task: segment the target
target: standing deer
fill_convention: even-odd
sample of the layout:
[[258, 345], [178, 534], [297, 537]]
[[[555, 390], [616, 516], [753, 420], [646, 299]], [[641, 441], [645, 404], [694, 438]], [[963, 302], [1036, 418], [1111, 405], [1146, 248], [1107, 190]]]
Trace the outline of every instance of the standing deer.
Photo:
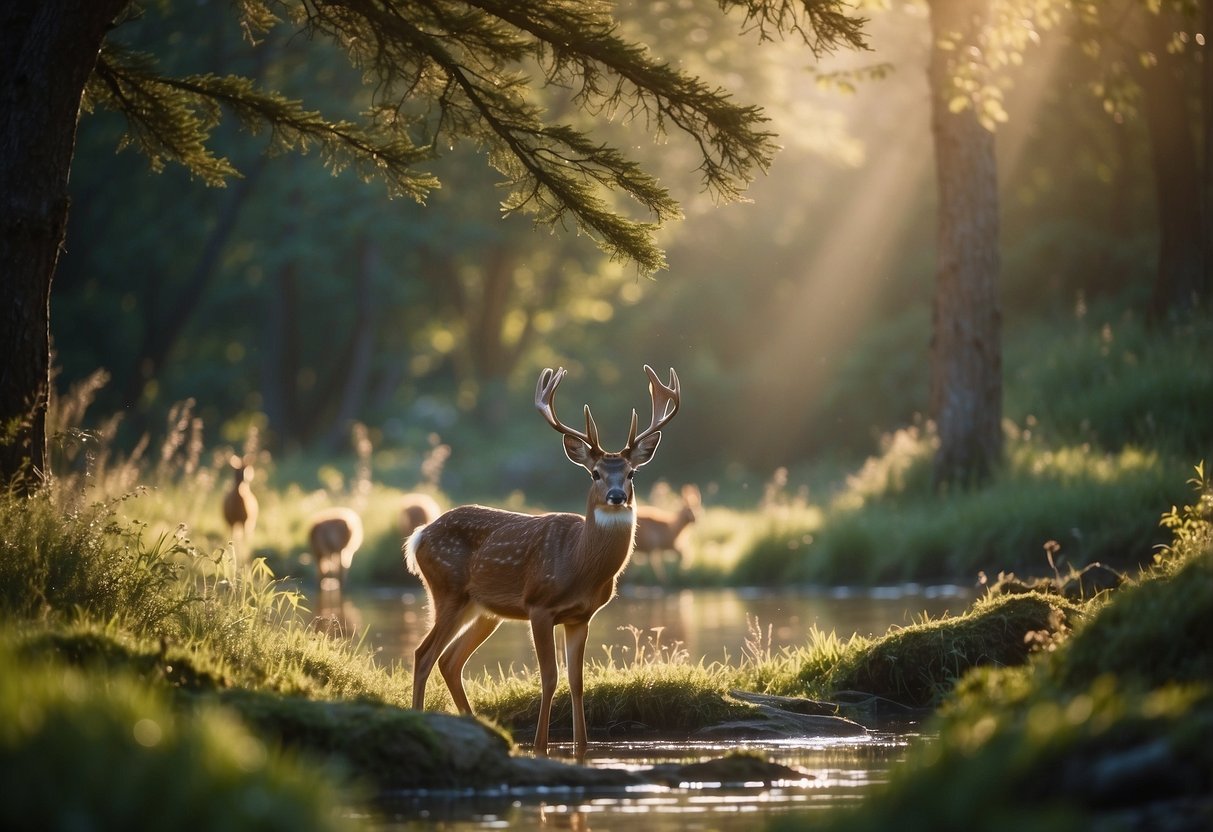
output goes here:
[[251, 553], [251, 542], [258, 514], [258, 501], [252, 492], [250, 484], [254, 477], [254, 468], [238, 455], [233, 455], [229, 462], [234, 474], [231, 489], [223, 496], [222, 507], [224, 518], [230, 529], [234, 547], [239, 546], [236, 550], [237, 558], [246, 557]]
[[694, 485], [684, 485], [681, 490], [682, 506], [676, 513], [649, 506], [637, 507], [637, 518], [635, 544], [635, 552], [647, 554], [655, 574], [659, 580], [664, 578], [665, 569], [662, 558], [665, 552], [672, 552], [676, 555], [675, 568], [680, 572], [685, 559], [683, 533], [686, 528], [697, 520], [701, 506], [700, 490]]
[[415, 492], [405, 494], [401, 502], [400, 514], [398, 519], [401, 538], [408, 538], [415, 529], [436, 519], [441, 513], [440, 507], [432, 497], [423, 493]]
[[647, 364], [653, 418], [648, 428], [637, 433], [637, 415], [633, 409], [627, 442], [621, 452], [604, 452], [588, 405], [584, 407], [585, 433], [564, 425], [555, 414], [553, 398], [566, 370], [544, 369], [536, 386], [535, 405], [546, 421], [562, 435], [566, 457], [586, 469], [592, 479], [584, 517], [569, 512], [534, 516], [475, 505], [455, 508], [414, 533], [404, 546], [407, 569], [421, 579], [429, 596], [432, 624], [414, 654], [413, 708], [423, 709], [427, 679], [436, 663], [460, 713], [472, 713], [460, 675], [470, 655], [494, 632], [504, 618], [529, 621], [541, 678], [541, 702], [534, 743], [535, 753], [546, 755], [551, 705], [557, 683], [554, 626], [564, 625], [568, 679], [571, 696], [575, 753], [580, 759], [586, 752], [587, 733], [583, 702], [583, 667], [589, 620], [615, 595], [617, 577], [632, 553], [635, 525], [633, 478], [636, 470], [651, 460], [662, 436], [660, 432], [681, 406], [678, 377], [672, 368], [668, 387]]
[[321, 591], [338, 590], [343, 587], [354, 555], [363, 541], [363, 527], [359, 515], [351, 509], [338, 507], [321, 511], [314, 516], [309, 531], [309, 545], [319, 572]]

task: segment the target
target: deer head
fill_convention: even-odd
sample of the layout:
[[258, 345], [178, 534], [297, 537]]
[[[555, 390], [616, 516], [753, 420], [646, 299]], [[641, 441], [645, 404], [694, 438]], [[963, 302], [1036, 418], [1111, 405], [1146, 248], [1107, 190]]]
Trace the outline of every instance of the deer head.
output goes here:
[[652, 413], [650, 425], [638, 434], [638, 416], [633, 408], [627, 442], [620, 452], [608, 452], [602, 448], [597, 427], [588, 405], [584, 406], [585, 432], [566, 426], [556, 415], [554, 405], [555, 391], [567, 372], [563, 368], [543, 370], [536, 387], [535, 404], [540, 413], [550, 425], [564, 436], [564, 450], [569, 460], [587, 470], [593, 480], [589, 500], [591, 506], [631, 509], [634, 503], [633, 479], [635, 471], [651, 460], [661, 440], [660, 429], [672, 419], [680, 405], [680, 387], [676, 372], [671, 368], [669, 385], [664, 384], [648, 364], [644, 369], [649, 378]]

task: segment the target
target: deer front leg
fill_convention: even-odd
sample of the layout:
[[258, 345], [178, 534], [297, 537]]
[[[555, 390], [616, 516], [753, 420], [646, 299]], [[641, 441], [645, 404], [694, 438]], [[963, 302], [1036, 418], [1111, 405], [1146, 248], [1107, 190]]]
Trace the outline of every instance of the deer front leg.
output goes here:
[[588, 634], [588, 622], [565, 623], [567, 673], [569, 682], [573, 722], [574, 746], [575, 755], [579, 761], [583, 760], [586, 753], [588, 740], [583, 698], [583, 682], [584, 656]]
[[535, 754], [546, 755], [548, 739], [551, 706], [557, 683], [557, 668], [554, 638], [554, 624], [551, 614], [545, 611], [533, 611], [530, 617], [533, 642], [539, 666], [541, 679], [541, 700], [534, 744]]

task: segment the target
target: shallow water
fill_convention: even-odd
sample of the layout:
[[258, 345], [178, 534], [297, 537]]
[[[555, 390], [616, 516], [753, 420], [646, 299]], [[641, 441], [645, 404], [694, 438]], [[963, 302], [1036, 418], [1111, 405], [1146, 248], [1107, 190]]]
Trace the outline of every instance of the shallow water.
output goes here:
[[[589, 660], [631, 662], [638, 647], [645, 650], [683, 650], [691, 661], [738, 663], [750, 646], [772, 651], [805, 644], [813, 628], [845, 638], [854, 633], [866, 636], [884, 634], [890, 627], [911, 624], [925, 614], [935, 617], [965, 610], [974, 595], [971, 589], [952, 585], [930, 586], [908, 585], [870, 589], [837, 588], [778, 591], [746, 589], [707, 589], [667, 592], [646, 587], [622, 586], [619, 595], [599, 611], [591, 623], [586, 655]], [[381, 589], [351, 595], [337, 607], [319, 599], [318, 614], [336, 616], [343, 631], [361, 637], [377, 651], [385, 664], [399, 662], [411, 669], [412, 653], [427, 628], [426, 598], [422, 590]], [[472, 657], [465, 670], [465, 678], [535, 668], [535, 662], [527, 624], [506, 621]]]
[[[931, 741], [919, 734], [917, 726], [906, 723], [894, 732], [877, 732], [862, 740], [803, 739], [761, 743], [715, 744], [612, 743], [591, 745], [588, 765], [634, 769], [664, 762], [689, 762], [716, 757], [740, 749], [759, 751], [770, 759], [800, 770], [804, 777], [766, 787], [756, 784], [685, 783], [676, 788], [650, 786], [627, 790], [591, 793], [556, 789], [484, 794], [428, 793], [400, 795], [381, 804], [382, 815], [371, 819], [373, 827], [390, 832], [409, 829], [482, 830], [505, 828], [541, 828], [662, 832], [669, 830], [754, 830], [773, 818], [791, 814], [808, 814], [858, 801], [872, 786], [885, 780], [892, 765], [903, 759], [912, 743]], [[555, 754], [570, 750], [559, 746]]]
[[[731, 744], [614, 742], [591, 743], [586, 764], [599, 767], [635, 769], [667, 762], [689, 763], [749, 749], [803, 772], [803, 778], [767, 788], [752, 785], [686, 784], [678, 788], [651, 787], [594, 793], [558, 789], [487, 793], [414, 793], [397, 795], [380, 804], [381, 816], [366, 819], [383, 832], [418, 830], [561, 829], [640, 832], [675, 830], [751, 830], [787, 813], [811, 813], [859, 800], [874, 784], [883, 782], [913, 744], [932, 741], [914, 721], [880, 726], [865, 738], [814, 738]], [[965, 587], [910, 585], [872, 589], [802, 589], [779, 592], [738, 589], [720, 589], [671, 592], [628, 586], [592, 620], [588, 658], [629, 662], [638, 648], [649, 652], [684, 651], [690, 661], [737, 663], [753, 649], [775, 651], [805, 643], [813, 629], [840, 636], [878, 635], [928, 616], [963, 612], [974, 594]], [[342, 627], [378, 651], [382, 662], [412, 667], [412, 651], [426, 630], [427, 616], [422, 590], [375, 590], [348, 597], [339, 607], [322, 605], [318, 612], [337, 617]], [[464, 676], [526, 671], [535, 667], [528, 626], [508, 621], [472, 657]], [[572, 758], [570, 745], [554, 744], [552, 756]]]

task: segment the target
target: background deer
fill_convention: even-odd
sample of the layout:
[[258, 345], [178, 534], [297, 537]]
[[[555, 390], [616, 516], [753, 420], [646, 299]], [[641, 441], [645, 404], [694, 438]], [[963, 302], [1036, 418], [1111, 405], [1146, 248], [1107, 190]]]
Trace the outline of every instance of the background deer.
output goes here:
[[554, 626], [564, 625], [575, 753], [583, 758], [588, 743], [583, 701], [583, 665], [590, 618], [614, 596], [617, 578], [631, 555], [635, 525], [633, 474], [651, 459], [661, 439], [660, 431], [680, 408], [678, 375], [671, 369], [669, 387], [646, 365], [653, 413], [649, 427], [637, 434], [637, 415], [633, 409], [627, 442], [621, 452], [604, 452], [588, 404], [584, 409], [586, 432], [567, 427], [556, 416], [552, 399], [566, 371], [545, 369], [539, 377], [534, 404], [548, 423], [564, 436], [564, 451], [572, 462], [585, 468], [592, 478], [584, 517], [567, 512], [534, 516], [480, 506], [459, 506], [412, 534], [405, 546], [406, 567], [422, 580], [429, 598], [432, 623], [414, 654], [413, 708], [423, 709], [426, 683], [436, 661], [459, 712], [472, 713], [460, 675], [469, 657], [506, 618], [529, 621], [541, 678], [541, 703], [534, 744], [535, 752], [546, 755], [551, 705], [557, 682]]
[[344, 586], [353, 557], [363, 541], [363, 527], [359, 514], [348, 508], [338, 507], [325, 510], [314, 515], [309, 531], [309, 545], [318, 569], [321, 591], [339, 590]]
[[400, 533], [402, 538], [407, 538], [420, 526], [430, 523], [441, 514], [441, 510], [437, 502], [430, 496], [423, 493], [416, 492], [405, 494], [402, 499], [400, 512], [398, 520]]
[[251, 489], [251, 483], [254, 477], [254, 470], [252, 465], [239, 456], [233, 455], [228, 462], [233, 470], [233, 478], [230, 490], [223, 496], [222, 507], [224, 520], [228, 524], [237, 558], [247, 558], [251, 554], [252, 538], [259, 510], [258, 502]]
[[646, 554], [658, 580], [665, 580], [664, 554], [672, 551], [675, 555], [674, 568], [676, 573], [682, 570], [685, 559], [685, 531], [690, 524], [696, 522], [701, 508], [701, 497], [699, 489], [693, 485], [684, 485], [681, 490], [682, 507], [675, 512], [649, 506], [638, 506], [634, 552]]

